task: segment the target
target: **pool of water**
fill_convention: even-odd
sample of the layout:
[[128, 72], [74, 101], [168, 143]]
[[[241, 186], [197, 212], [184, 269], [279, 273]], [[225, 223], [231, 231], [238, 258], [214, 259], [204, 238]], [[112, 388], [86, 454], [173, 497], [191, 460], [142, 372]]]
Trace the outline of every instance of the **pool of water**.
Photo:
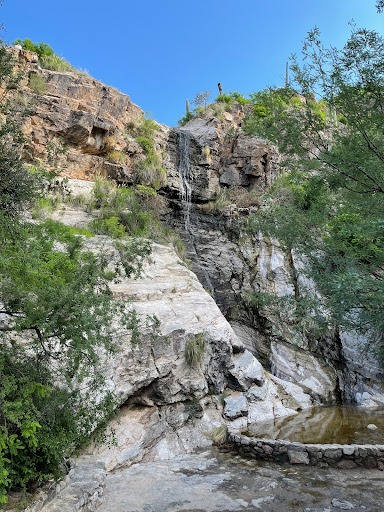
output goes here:
[[[277, 419], [273, 422], [267, 422], [251, 424], [245, 434], [254, 437], [285, 440], [295, 442], [314, 444], [384, 444], [384, 409], [368, 410], [350, 406], [333, 406], [329, 407], [319, 407], [302, 411], [296, 415], [285, 418]], [[372, 430], [366, 427], [373, 424], [378, 428]]]

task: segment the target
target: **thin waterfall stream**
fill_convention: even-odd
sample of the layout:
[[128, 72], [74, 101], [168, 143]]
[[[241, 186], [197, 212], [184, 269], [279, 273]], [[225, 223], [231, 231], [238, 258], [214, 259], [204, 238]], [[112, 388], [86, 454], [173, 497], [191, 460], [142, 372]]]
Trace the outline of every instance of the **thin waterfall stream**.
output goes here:
[[178, 137], [179, 159], [179, 167], [178, 167], [180, 182], [180, 197], [182, 201], [185, 231], [188, 235], [192, 235], [190, 224], [190, 217], [192, 193], [190, 165], [190, 137], [188, 132], [183, 130], [178, 130]]
[[189, 245], [192, 250], [196, 264], [197, 264], [204, 278], [205, 286], [213, 297], [215, 296], [214, 288], [206, 268], [202, 265], [196, 248], [195, 239], [191, 222], [192, 196], [192, 182], [190, 155], [190, 135], [187, 130], [177, 129], [178, 139], [179, 163], [178, 168], [180, 188], [180, 198], [182, 203], [182, 207], [184, 220], [184, 228], [188, 241]]

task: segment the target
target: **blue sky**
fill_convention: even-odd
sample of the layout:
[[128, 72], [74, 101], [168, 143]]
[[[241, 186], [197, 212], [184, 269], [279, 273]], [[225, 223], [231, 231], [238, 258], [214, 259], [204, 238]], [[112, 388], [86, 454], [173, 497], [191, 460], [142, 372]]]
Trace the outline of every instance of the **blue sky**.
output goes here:
[[0, 13], [0, 18], [6, 29], [5, 39], [9, 42], [17, 38], [27, 38], [48, 43], [74, 65], [88, 70], [92, 76], [131, 96], [131, 100], [146, 111], [150, 111], [155, 119], [172, 126], [184, 114], [186, 98], [193, 99], [199, 90], [211, 90], [214, 98], [217, 93], [217, 83], [221, 81], [224, 91], [238, 90], [246, 94], [273, 85], [283, 85], [286, 62], [291, 53], [299, 53], [307, 32], [316, 25], [320, 28], [324, 42], [341, 47], [349, 35], [348, 21], [354, 19], [357, 26], [375, 29], [380, 33], [384, 33], [384, 14], [376, 14], [375, 0], [171, 0], [156, 1], [150, 0], [64, 0], [4, 0]]

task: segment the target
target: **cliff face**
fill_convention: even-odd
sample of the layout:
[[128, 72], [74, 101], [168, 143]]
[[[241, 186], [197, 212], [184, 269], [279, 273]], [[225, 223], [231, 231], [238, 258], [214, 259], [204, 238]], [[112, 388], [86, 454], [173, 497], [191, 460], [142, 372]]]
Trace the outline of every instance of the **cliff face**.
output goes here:
[[[249, 307], [248, 297], [254, 292], [267, 292], [280, 296], [295, 296], [302, 283], [300, 255], [284, 254], [277, 243], [263, 237], [246, 236], [239, 230], [238, 217], [249, 215], [259, 208], [257, 198], [271, 186], [278, 175], [279, 154], [263, 140], [246, 136], [240, 129], [245, 115], [243, 107], [235, 102], [228, 111], [218, 104], [183, 127], [174, 129], [159, 124], [154, 137], [154, 148], [168, 176], [160, 191], [168, 201], [164, 219], [182, 234], [187, 242], [193, 270], [214, 298], [209, 296], [190, 272], [166, 248], [156, 247], [153, 266], [147, 268], [145, 277], [137, 282], [123, 283], [114, 291], [118, 296], [133, 295], [135, 307], [143, 314], [157, 314], [161, 323], [161, 336], [169, 344], [152, 346], [148, 339], [143, 353], [136, 352], [124, 341], [122, 354], [109, 367], [111, 386], [129, 407], [152, 406], [162, 418], [171, 417], [160, 408], [183, 403], [193, 397], [204, 400], [210, 388], [221, 392], [228, 389], [231, 396], [224, 399], [224, 419], [235, 426], [310, 406], [314, 402], [353, 401], [366, 406], [384, 404], [383, 373], [366, 351], [368, 341], [355, 338], [351, 333], [326, 334], [314, 340], [294, 332], [291, 319], [278, 317], [272, 309], [265, 306], [256, 311]], [[145, 155], [131, 128], [144, 120], [144, 114], [127, 96], [87, 76], [39, 69], [35, 53], [16, 50], [25, 64], [26, 76], [19, 100], [29, 102], [31, 112], [24, 129], [29, 141], [25, 148], [25, 158], [31, 163], [46, 162], [51, 148], [65, 148], [66, 152], [56, 151], [57, 164], [66, 177], [88, 180], [99, 174], [128, 185], [138, 182], [137, 168]], [[203, 361], [197, 370], [185, 368], [184, 350], [189, 338], [203, 334], [207, 346]], [[227, 190], [236, 190], [236, 195], [224, 210], [226, 215], [215, 215], [209, 201], [220, 199]], [[44, 93], [36, 93], [30, 87], [28, 77], [32, 74], [42, 75], [45, 83]], [[184, 179], [188, 179], [190, 202], [180, 198]], [[260, 359], [269, 372], [267, 380], [256, 358]], [[220, 410], [218, 402], [210, 399], [213, 410]], [[184, 175], [186, 156], [188, 160], [188, 177]], [[186, 136], [188, 140], [188, 152], [183, 145]]]
[[[140, 146], [125, 133], [126, 124], [145, 118], [143, 111], [130, 101], [129, 97], [115, 89], [107, 86], [88, 76], [76, 73], [57, 72], [39, 68], [36, 54], [16, 48], [16, 56], [24, 62], [25, 77], [22, 90], [19, 94], [20, 101], [27, 104], [30, 111], [25, 127], [25, 134], [30, 141], [25, 147], [25, 158], [29, 163], [43, 162], [47, 160], [49, 148], [53, 146], [66, 148], [65, 154], [57, 154], [59, 168], [65, 169], [62, 174], [71, 178], [90, 180], [97, 174], [125, 181], [132, 181], [132, 169], [134, 161], [142, 152]], [[129, 156], [124, 164], [117, 164], [108, 160], [108, 152], [113, 151], [123, 151]], [[41, 91], [37, 92], [30, 85], [30, 77], [35, 74], [42, 77]]]

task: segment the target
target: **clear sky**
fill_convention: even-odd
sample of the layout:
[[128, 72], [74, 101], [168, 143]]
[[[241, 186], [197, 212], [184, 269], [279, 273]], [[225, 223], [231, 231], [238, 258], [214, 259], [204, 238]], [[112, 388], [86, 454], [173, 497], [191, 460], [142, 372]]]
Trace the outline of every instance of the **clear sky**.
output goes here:
[[6, 28], [5, 40], [10, 42], [17, 38], [28, 38], [38, 42], [46, 42], [75, 66], [87, 69], [92, 76], [131, 96], [131, 100], [146, 111], [150, 111], [155, 119], [171, 126], [185, 113], [185, 98], [193, 99], [199, 90], [210, 90], [217, 96], [217, 82], [221, 82], [224, 91], [236, 90], [246, 94], [273, 85], [284, 85], [285, 64], [291, 53], [299, 53], [307, 31], [318, 25], [325, 43], [341, 47], [349, 35], [348, 21], [354, 19], [358, 27], [375, 29], [380, 33], [384, 33], [384, 14], [376, 14], [375, 0], [153, 0], [3, 0], [0, 17]]

